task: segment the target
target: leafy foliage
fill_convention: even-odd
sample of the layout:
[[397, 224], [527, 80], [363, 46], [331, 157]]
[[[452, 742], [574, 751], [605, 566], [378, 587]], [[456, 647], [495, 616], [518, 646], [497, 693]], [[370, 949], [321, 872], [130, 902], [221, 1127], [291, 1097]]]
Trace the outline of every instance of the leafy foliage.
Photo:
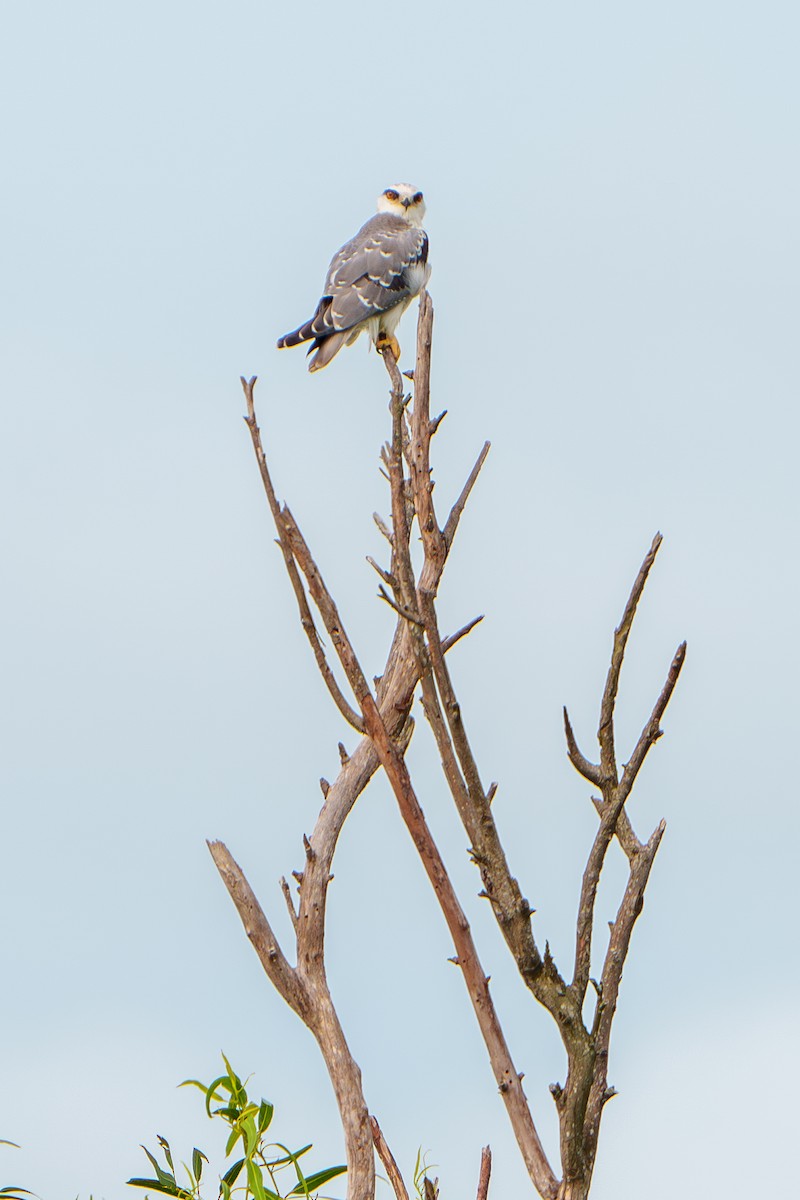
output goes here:
[[[312, 1149], [311, 1143], [293, 1151], [281, 1143], [269, 1141], [267, 1136], [274, 1114], [274, 1106], [262, 1098], [258, 1104], [249, 1097], [244, 1083], [223, 1054], [226, 1071], [207, 1085], [197, 1080], [186, 1080], [181, 1086], [197, 1087], [204, 1095], [207, 1117], [224, 1121], [229, 1128], [225, 1154], [234, 1160], [219, 1180], [218, 1200], [230, 1200], [236, 1194], [247, 1200], [284, 1200], [315, 1195], [327, 1182], [347, 1171], [341, 1164], [305, 1175], [299, 1159]], [[196, 1147], [192, 1150], [191, 1164], [181, 1163], [186, 1176], [186, 1187], [178, 1183], [171, 1147], [166, 1138], [156, 1135], [165, 1165], [161, 1165], [154, 1154], [142, 1147], [154, 1171], [154, 1178], [130, 1178], [129, 1185], [151, 1190], [182, 1200], [204, 1200], [201, 1190], [202, 1166], [210, 1160]], [[295, 1181], [288, 1191], [282, 1190], [277, 1177], [286, 1170]], [[0, 1200], [18, 1200], [4, 1197], [0, 1193]]]

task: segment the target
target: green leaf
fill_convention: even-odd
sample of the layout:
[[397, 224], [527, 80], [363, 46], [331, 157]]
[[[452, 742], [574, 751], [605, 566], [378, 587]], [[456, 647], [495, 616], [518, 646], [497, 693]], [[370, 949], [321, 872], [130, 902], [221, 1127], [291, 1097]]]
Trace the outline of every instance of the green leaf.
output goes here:
[[346, 1165], [341, 1165], [319, 1171], [309, 1176], [305, 1177], [305, 1188], [300, 1183], [288, 1194], [291, 1196], [305, 1194], [305, 1190], [312, 1192], [317, 1190], [332, 1179], [337, 1177], [345, 1173], [347, 1169]]
[[312, 1148], [312, 1144], [307, 1145], [295, 1152], [290, 1151], [287, 1147], [279, 1143], [274, 1143], [275, 1147], [285, 1152], [285, 1157], [273, 1160], [270, 1165], [275, 1166], [282, 1166], [289, 1163], [293, 1163]]
[[251, 1115], [245, 1118], [240, 1120], [240, 1127], [243, 1132], [245, 1151], [248, 1156], [252, 1155], [258, 1147], [259, 1139], [256, 1129], [256, 1125]]
[[244, 1158], [238, 1160], [232, 1165], [222, 1178], [222, 1182], [230, 1186], [232, 1186], [236, 1181], [245, 1162]]
[[240, 1116], [240, 1108], [233, 1106], [226, 1106], [215, 1110], [213, 1115], [222, 1117], [226, 1120], [230, 1122], [238, 1120]]
[[223, 1179], [220, 1182], [220, 1188], [219, 1195], [222, 1200], [231, 1200], [231, 1189], [229, 1184]]
[[195, 1179], [199, 1183], [202, 1174], [203, 1162], [208, 1163], [208, 1159], [202, 1151], [195, 1147], [192, 1153], [192, 1168]]
[[157, 1139], [163, 1150], [165, 1158], [172, 1172], [175, 1170], [172, 1158], [170, 1146], [167, 1140], [161, 1135], [157, 1134]]
[[234, 1127], [230, 1135], [226, 1144], [225, 1156], [228, 1157], [231, 1153], [237, 1142], [242, 1135], [242, 1131], [238, 1127]]
[[206, 1106], [207, 1116], [212, 1117], [211, 1104], [221, 1098], [216, 1095], [216, 1087], [225, 1086], [230, 1092], [227, 1076], [220, 1076], [209, 1084], [207, 1088], [203, 1088], [203, 1085], [199, 1085], [206, 1093]]
[[[15, 1148], [20, 1148], [19, 1144], [13, 1142], [5, 1139], [0, 1139], [0, 1144], [5, 1145], [11, 1146]], [[7, 1191], [10, 1189], [3, 1189], [3, 1191]], [[18, 1190], [25, 1190], [23, 1189], [15, 1189]]]
[[247, 1103], [247, 1094], [244, 1086], [241, 1080], [231, 1066], [227, 1058], [223, 1052], [222, 1057], [228, 1072], [228, 1077], [230, 1081], [230, 1087], [231, 1095], [235, 1097], [237, 1102], [241, 1105]]
[[173, 1175], [163, 1170], [153, 1155], [148, 1151], [146, 1147], [141, 1146], [155, 1171], [158, 1181], [162, 1186], [161, 1191], [171, 1185], [173, 1191], [169, 1194], [177, 1194], [175, 1190], [177, 1187], [176, 1181]]
[[190, 1195], [182, 1189], [178, 1188], [174, 1181], [170, 1184], [164, 1184], [159, 1179], [132, 1178], [127, 1181], [127, 1185], [158, 1191], [164, 1194], [172, 1196], [185, 1196]]
[[255, 1200], [267, 1200], [261, 1171], [256, 1164], [249, 1160], [247, 1162], [247, 1173], [248, 1183]]
[[274, 1106], [262, 1098], [259, 1108], [258, 1125], [259, 1135], [263, 1134], [267, 1129], [271, 1123], [274, 1112]]

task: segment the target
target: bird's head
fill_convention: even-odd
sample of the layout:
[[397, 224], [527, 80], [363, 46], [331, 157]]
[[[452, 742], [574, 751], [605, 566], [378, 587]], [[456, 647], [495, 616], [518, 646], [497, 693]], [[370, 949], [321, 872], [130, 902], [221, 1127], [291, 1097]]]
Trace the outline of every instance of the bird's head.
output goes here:
[[389, 213], [400, 217], [417, 227], [421, 226], [425, 211], [423, 193], [408, 184], [402, 183], [388, 188], [378, 197], [377, 208], [378, 213]]

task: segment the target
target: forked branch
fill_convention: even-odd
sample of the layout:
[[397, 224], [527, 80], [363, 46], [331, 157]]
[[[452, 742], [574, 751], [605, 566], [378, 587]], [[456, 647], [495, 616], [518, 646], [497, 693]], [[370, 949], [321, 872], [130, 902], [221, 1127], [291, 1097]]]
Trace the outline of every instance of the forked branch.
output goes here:
[[[383, 768], [442, 910], [496, 1080], [532, 1182], [545, 1200], [581, 1200], [588, 1195], [603, 1107], [614, 1090], [607, 1085], [608, 1051], [623, 967], [664, 827], [663, 821], [644, 845], [635, 835], [624, 806], [649, 751], [661, 734], [661, 722], [684, 662], [685, 643], [677, 650], [660, 695], [622, 771], [616, 760], [614, 717], [621, 669], [635, 613], [661, 541], [657, 534], [638, 574], [615, 635], [598, 726], [599, 764], [582, 754], [565, 708], [564, 717], [569, 761], [601, 793], [594, 800], [600, 821], [583, 875], [576, 925], [575, 959], [571, 983], [561, 975], [547, 947], [540, 953], [531, 925], [532, 909], [511, 872], [491, 807], [496, 783], [485, 789], [445, 654], [481, 620], [477, 618], [446, 638], [440, 632], [436, 603], [445, 565], [463, 513], [490, 447], [486, 442], [442, 526], [436, 515], [430, 445], [442, 418], [430, 416], [430, 362], [434, 311], [429, 295], [421, 293], [411, 408], [393, 352], [382, 352], [391, 386], [392, 433], [381, 455], [391, 498], [391, 524], [375, 519], [392, 552], [388, 568], [370, 560], [381, 579], [380, 595], [396, 616], [391, 645], [373, 690], [331, 593], [291, 511], [277, 502], [255, 414], [254, 379], [242, 381], [248, 408], [247, 424], [301, 621], [323, 680], [343, 717], [362, 737], [332, 785], [321, 780], [324, 800], [299, 879], [299, 909], [283, 882], [296, 942], [296, 966], [291, 965], [241, 871], [221, 842], [211, 844], [212, 854], [270, 980], [317, 1037], [339, 1102], [348, 1158], [350, 1200], [373, 1200], [375, 1147], [398, 1200], [408, 1200], [407, 1189], [375, 1118], [369, 1118], [358, 1071], [336, 1016], [325, 976], [324, 921], [333, 854], [345, 819], [379, 765]], [[404, 755], [412, 732], [411, 707], [417, 685], [440, 755], [444, 773], [499, 927], [526, 985], [555, 1021], [567, 1055], [566, 1085], [552, 1085], [559, 1118], [562, 1174], [559, 1180], [547, 1160], [498, 1018], [470, 928], [424, 816]], [[583, 1018], [591, 965], [597, 891], [608, 848], [616, 835], [629, 861], [629, 876], [609, 939], [591, 1020]], [[340, 686], [323, 646], [310, 605], [315, 606], [347, 686]], [[486, 1200], [491, 1160], [487, 1147], [482, 1157], [477, 1200]], [[411, 541], [415, 523], [423, 546], [419, 572], [412, 561]]]

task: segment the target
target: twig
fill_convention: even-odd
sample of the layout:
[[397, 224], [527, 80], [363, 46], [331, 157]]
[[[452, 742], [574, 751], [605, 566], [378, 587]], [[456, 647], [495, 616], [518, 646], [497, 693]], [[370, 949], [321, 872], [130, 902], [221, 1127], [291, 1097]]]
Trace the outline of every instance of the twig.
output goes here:
[[615, 784], [618, 783], [614, 743], [613, 716], [621, 669], [628, 638], [638, 603], [662, 540], [662, 535], [657, 532], [639, 571], [628, 600], [619, 627], [615, 630], [611, 661], [602, 699], [598, 736], [601, 753], [601, 770], [604, 778]]
[[297, 927], [297, 914], [289, 886], [284, 876], [282, 876], [280, 882], [281, 887], [293, 927], [296, 933]]
[[222, 879], [239, 913], [247, 935], [253, 945], [267, 975], [286, 1003], [305, 1020], [308, 1006], [305, 992], [294, 971], [286, 959], [269, 922], [242, 871], [224, 843], [220, 841], [208, 841], [207, 845]]
[[409, 1200], [408, 1193], [396, 1162], [389, 1148], [376, 1117], [372, 1114], [370, 1121], [374, 1145], [380, 1159], [384, 1167], [397, 1200]]
[[566, 706], [563, 707], [563, 714], [565, 733], [570, 761], [577, 771], [588, 781], [599, 787], [602, 780], [600, 767], [590, 762], [578, 748]]
[[487, 1146], [482, 1149], [478, 1187], [476, 1200], [487, 1200], [491, 1169], [492, 1158], [490, 1146]]
[[259, 428], [256, 419], [253, 393], [256, 380], [255, 376], [248, 380], [240, 377], [246, 400], [248, 413], [245, 418], [251, 437], [263, 484], [278, 533], [278, 538], [286, 567], [298, 605], [301, 623], [312, 649], [318, 667], [329, 692], [345, 720], [359, 732], [363, 732], [363, 725], [358, 715], [346, 700], [328, 664], [291, 551], [281, 532], [280, 509], [273, 487], [264, 452]]
[[396, 578], [388, 571], [383, 568], [370, 556], [366, 556], [366, 560], [373, 568], [385, 584], [395, 590], [398, 586]]
[[458, 498], [452, 508], [449, 515], [443, 532], [444, 538], [448, 546], [452, 544], [463, 512], [470, 494], [479, 475], [491, 447], [491, 443], [486, 441], [466, 481]]
[[[635, 856], [642, 850], [627, 818], [622, 823], [623, 808], [646, 754], [660, 735], [660, 722], [676, 684], [685, 658], [686, 645], [684, 641], [676, 652], [660, 695], [619, 783], [617, 763], [606, 759], [602, 769], [588, 762], [578, 750], [565, 708], [565, 726], [570, 760], [583, 776], [603, 788], [603, 802], [598, 808], [601, 820], [583, 874], [576, 929], [575, 960], [572, 986], [582, 1004], [589, 978], [596, 894], [608, 847], [616, 831], [634, 871]], [[637, 606], [661, 538], [657, 534], [638, 574], [615, 639], [612, 660], [604, 697], [605, 721], [598, 736], [601, 743], [601, 755], [614, 747], [614, 706], [620, 669], [624, 658], [625, 647]]]
[[678, 648], [673, 659], [664, 685], [650, 717], [639, 738], [630, 759], [624, 768], [620, 788], [628, 795], [648, 752], [661, 735], [660, 722], [675, 688], [685, 660], [687, 645], [685, 641]]
[[385, 522], [376, 511], [373, 515], [373, 520], [381, 533], [390, 545], [390, 547], [393, 543], [393, 537]]
[[443, 653], [447, 653], [457, 642], [467, 635], [484, 619], [484, 615], [480, 614], [454, 633], [444, 638], [441, 643]]
[[381, 586], [378, 590], [379, 597], [383, 600], [401, 617], [405, 620], [422, 628], [423, 623], [419, 616], [404, 605], [395, 600], [386, 592], [385, 588]]

